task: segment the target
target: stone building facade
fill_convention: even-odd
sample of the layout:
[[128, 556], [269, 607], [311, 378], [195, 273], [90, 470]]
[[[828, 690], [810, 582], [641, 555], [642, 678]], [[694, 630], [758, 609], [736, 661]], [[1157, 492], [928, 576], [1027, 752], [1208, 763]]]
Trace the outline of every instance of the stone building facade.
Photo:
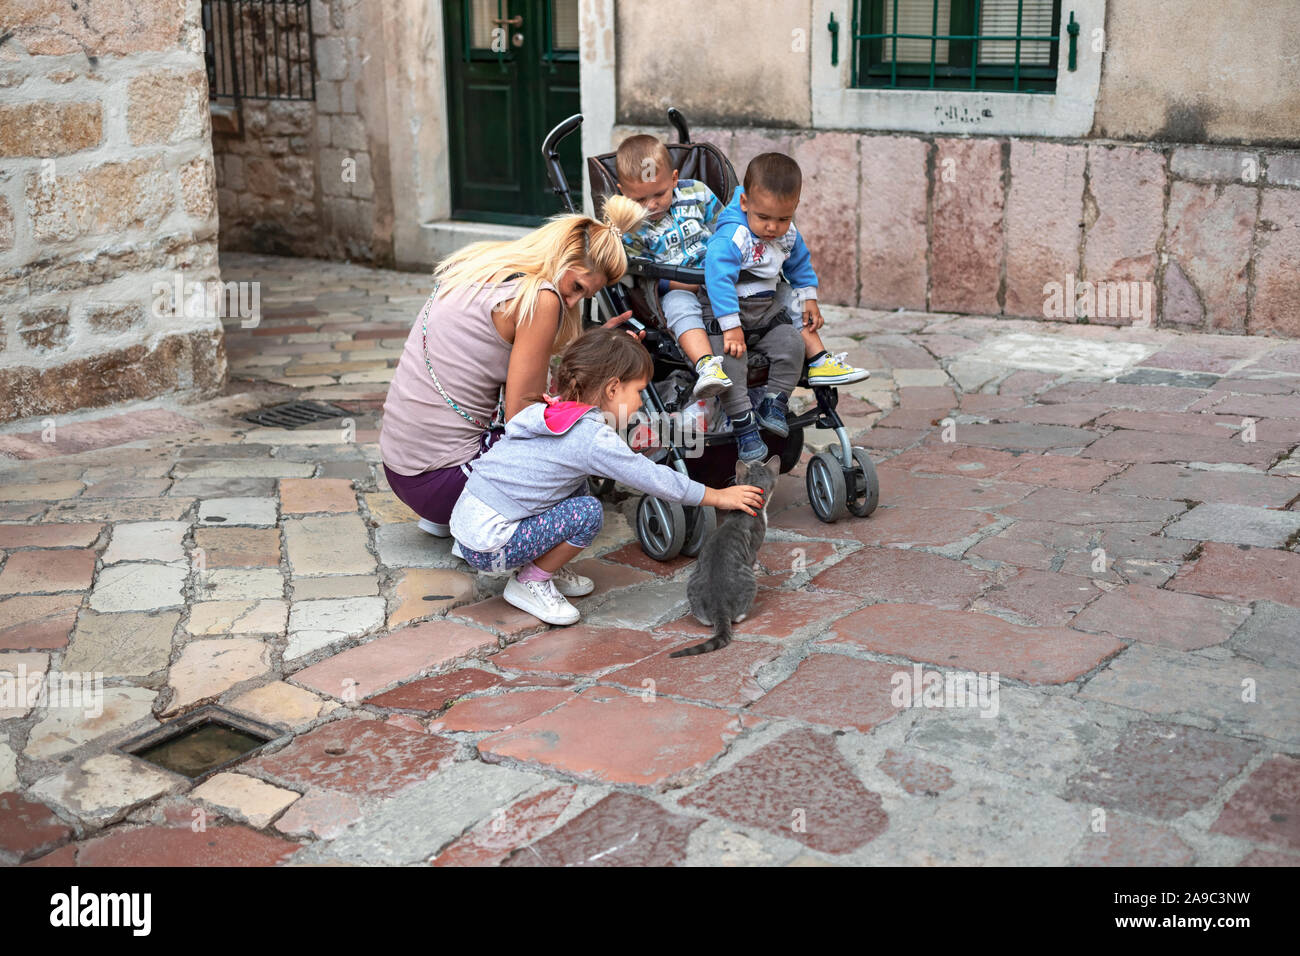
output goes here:
[[[98, 0], [92, 6], [65, 0], [0, 0], [0, 307], [0, 422], [176, 392], [205, 396], [220, 390], [226, 375], [220, 318], [197, 299], [219, 288], [216, 197], [198, 0]], [[178, 287], [193, 300], [188, 309], [173, 302]]]

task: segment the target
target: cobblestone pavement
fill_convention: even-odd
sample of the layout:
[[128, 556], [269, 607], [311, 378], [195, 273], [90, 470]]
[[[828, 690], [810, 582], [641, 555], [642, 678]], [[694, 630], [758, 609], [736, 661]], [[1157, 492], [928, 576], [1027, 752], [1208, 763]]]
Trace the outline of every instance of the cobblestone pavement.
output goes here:
[[[854, 435], [878, 463], [882, 505], [872, 517], [821, 524], [807, 506], [801, 469], [783, 479], [773, 500], [760, 597], [731, 648], [698, 658], [667, 659], [703, 632], [685, 613], [686, 558], [659, 565], [641, 554], [628, 521], [636, 498], [607, 503], [605, 528], [578, 568], [598, 582], [577, 626], [550, 629], [501, 601], [502, 578], [473, 575], [388, 492], [378, 463], [376, 421], [397, 354], [429, 286], [426, 277], [323, 262], [223, 255], [225, 280], [260, 280], [264, 320], [253, 330], [229, 322], [230, 389], [205, 404], [149, 403], [9, 426], [0, 441], [0, 669], [22, 676], [102, 672], [102, 713], [83, 699], [32, 699], [11, 680], [0, 715], [0, 860], [27, 865], [399, 863], [404, 864], [1284, 864], [1300, 861], [1300, 342], [827, 307], [829, 342], [874, 375], [840, 393]], [[282, 741], [198, 785], [113, 749], [170, 718], [211, 702], [279, 729]], [[255, 426], [234, 416], [291, 397], [336, 401], [353, 419], [295, 432]], [[930, 675], [977, 674], [971, 687]]]

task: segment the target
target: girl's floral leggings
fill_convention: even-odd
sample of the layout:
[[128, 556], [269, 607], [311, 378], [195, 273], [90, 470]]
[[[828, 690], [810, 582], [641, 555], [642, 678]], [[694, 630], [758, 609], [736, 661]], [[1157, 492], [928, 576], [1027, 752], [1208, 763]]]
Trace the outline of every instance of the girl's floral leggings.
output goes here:
[[554, 507], [540, 514], [523, 519], [508, 542], [496, 552], [478, 552], [462, 546], [461, 550], [467, 563], [479, 570], [491, 570], [502, 571], [522, 566], [543, 555], [564, 541], [578, 548], [587, 548], [599, 532], [603, 523], [603, 508], [599, 500], [590, 496], [579, 496], [566, 499]]

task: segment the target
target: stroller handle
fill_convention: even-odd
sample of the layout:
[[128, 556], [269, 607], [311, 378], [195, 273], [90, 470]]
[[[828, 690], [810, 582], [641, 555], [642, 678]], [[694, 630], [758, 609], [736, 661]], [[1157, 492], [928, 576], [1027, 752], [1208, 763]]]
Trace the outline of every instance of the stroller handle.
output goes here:
[[563, 201], [570, 213], [577, 211], [572, 199], [568, 183], [559, 161], [558, 144], [582, 125], [584, 118], [582, 114], [574, 114], [556, 125], [545, 137], [542, 147], [542, 153], [553, 190]]
[[675, 107], [670, 107], [667, 111], [668, 116], [671, 123], [675, 128], [679, 137], [678, 142], [682, 144], [688, 144], [691, 142], [688, 127], [684, 115]]
[[657, 279], [665, 279], [686, 284], [703, 284], [706, 279], [703, 270], [662, 264], [646, 258], [628, 256], [628, 274]]

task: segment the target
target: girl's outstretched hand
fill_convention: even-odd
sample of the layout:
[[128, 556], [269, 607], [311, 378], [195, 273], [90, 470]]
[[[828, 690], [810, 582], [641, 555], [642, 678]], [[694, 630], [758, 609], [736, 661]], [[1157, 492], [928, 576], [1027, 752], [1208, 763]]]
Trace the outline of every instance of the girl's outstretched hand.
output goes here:
[[701, 504], [725, 510], [741, 510], [751, 515], [756, 515], [758, 510], [763, 507], [763, 490], [754, 485], [734, 485], [722, 489], [708, 488]]

